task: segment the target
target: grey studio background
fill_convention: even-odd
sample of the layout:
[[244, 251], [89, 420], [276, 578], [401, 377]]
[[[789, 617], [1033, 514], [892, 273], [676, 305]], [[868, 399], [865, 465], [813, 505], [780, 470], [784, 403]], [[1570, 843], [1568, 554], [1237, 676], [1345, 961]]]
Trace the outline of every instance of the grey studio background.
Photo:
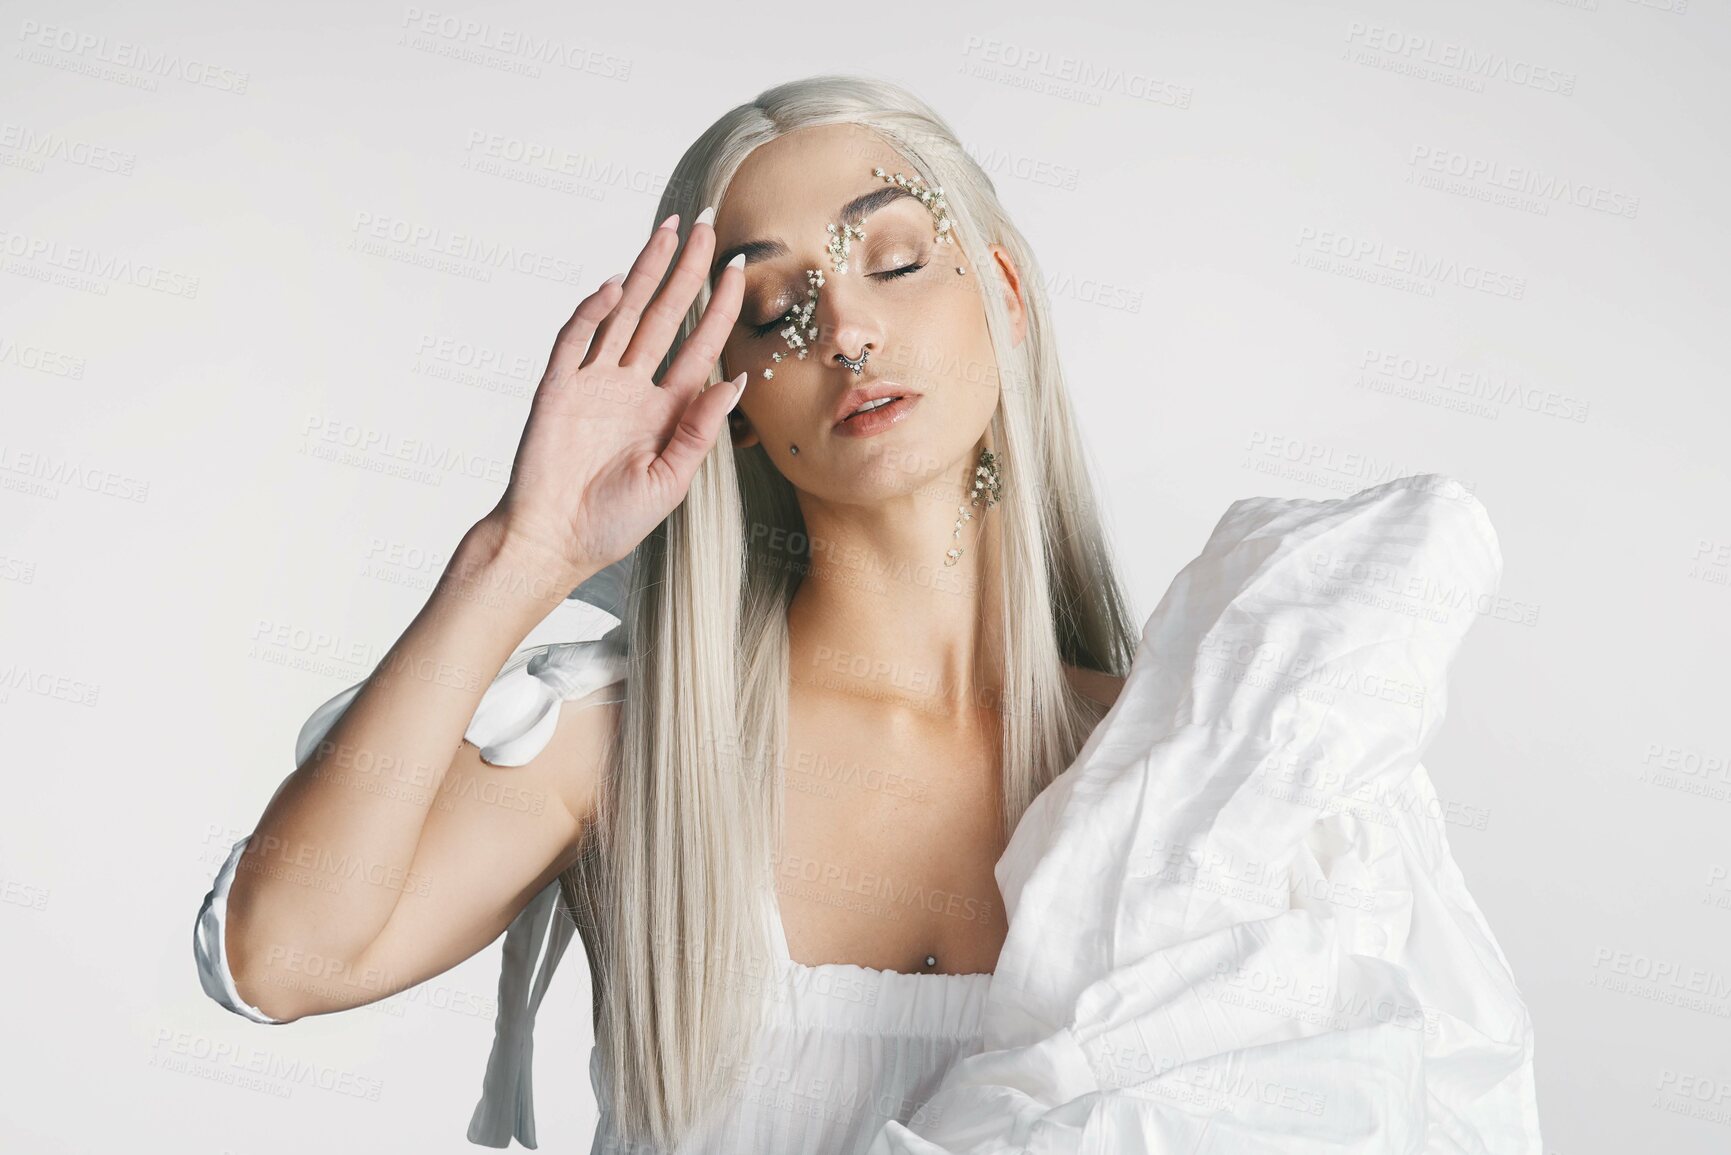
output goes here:
[[[373, 1007], [282, 1027], [254, 1026], [205, 999], [193, 971], [191, 924], [216, 867], [292, 766], [293, 738], [312, 708], [365, 675], [423, 603], [458, 536], [498, 498], [552, 334], [580, 297], [635, 256], [677, 155], [723, 110], [784, 79], [838, 69], [910, 84], [956, 127], [1036, 246], [1091, 458], [1140, 624], [1233, 499], [1260, 494], [1334, 498], [1408, 472], [1445, 471], [1479, 494], [1499, 531], [1507, 572], [1453, 667], [1448, 718], [1426, 761], [1445, 803], [1446, 834], [1534, 1012], [1545, 1147], [1552, 1153], [1731, 1150], [1731, 735], [1724, 710], [1731, 639], [1731, 479], [1726, 466], [1728, 13], [1718, 0], [1541, 0], [814, 6], [467, 4], [99, 4], [7, 0], [0, 29], [0, 713], [11, 778], [0, 820], [6, 1055], [0, 1148], [38, 1154], [124, 1150], [162, 1138], [188, 1153], [461, 1152], [492, 1035], [498, 944], [433, 982]], [[543, 1150], [587, 1151], [593, 1124], [587, 967], [573, 950], [540, 1013], [535, 1097]], [[583, 606], [550, 616], [529, 644], [592, 628]]]

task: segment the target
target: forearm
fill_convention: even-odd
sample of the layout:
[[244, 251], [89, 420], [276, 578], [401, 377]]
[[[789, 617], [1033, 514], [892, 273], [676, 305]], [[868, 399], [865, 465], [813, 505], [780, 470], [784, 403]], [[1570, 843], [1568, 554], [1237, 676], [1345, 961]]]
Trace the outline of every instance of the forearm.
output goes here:
[[490, 681], [527, 635], [587, 573], [561, 573], [510, 542], [485, 520], [465, 535], [431, 596], [306, 761], [284, 782], [266, 808], [238, 868], [229, 899], [228, 958], [237, 983], [281, 1009], [293, 1009], [314, 992], [344, 983], [346, 968], [379, 936], [405, 888], [436, 888], [440, 881], [411, 875], [422, 831], [464, 734]]

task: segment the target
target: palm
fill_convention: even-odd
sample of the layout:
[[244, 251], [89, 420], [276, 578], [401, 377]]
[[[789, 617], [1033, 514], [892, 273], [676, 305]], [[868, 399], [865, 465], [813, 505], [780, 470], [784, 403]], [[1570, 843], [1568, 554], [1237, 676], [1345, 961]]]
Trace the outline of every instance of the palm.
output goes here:
[[730, 382], [705, 390], [710, 369], [738, 313], [744, 278], [736, 266], [725, 269], [699, 322], [658, 384], [652, 377], [704, 279], [714, 244], [714, 230], [702, 222], [694, 226], [681, 259], [653, 301], [649, 300], [678, 241], [672, 229], [657, 229], [621, 286], [605, 286], [583, 302], [561, 330], [531, 408], [505, 494], [492, 514], [510, 540], [532, 546], [551, 565], [579, 578], [625, 556], [684, 498], [698, 465], [714, 441], [737, 394]]

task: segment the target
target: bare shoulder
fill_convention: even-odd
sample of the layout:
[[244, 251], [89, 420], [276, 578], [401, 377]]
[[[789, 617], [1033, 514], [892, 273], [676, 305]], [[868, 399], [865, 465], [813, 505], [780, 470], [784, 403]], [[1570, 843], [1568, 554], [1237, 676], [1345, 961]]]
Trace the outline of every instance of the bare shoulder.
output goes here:
[[1110, 708], [1115, 702], [1125, 683], [1125, 678], [1111, 675], [1098, 671], [1067, 665], [1063, 667], [1073, 689], [1083, 696]]
[[543, 764], [569, 815], [581, 826], [586, 825], [595, 814], [600, 784], [621, 718], [622, 705], [617, 699], [617, 687], [602, 687], [581, 698], [565, 700], [562, 704], [554, 733], [546, 749], [535, 761]]

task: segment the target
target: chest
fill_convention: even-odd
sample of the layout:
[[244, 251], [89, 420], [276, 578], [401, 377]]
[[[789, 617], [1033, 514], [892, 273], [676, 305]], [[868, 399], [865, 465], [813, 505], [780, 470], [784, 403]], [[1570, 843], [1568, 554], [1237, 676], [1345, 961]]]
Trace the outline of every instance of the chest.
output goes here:
[[993, 870], [1006, 845], [1001, 826], [998, 715], [985, 710], [972, 719], [920, 717], [918, 711], [883, 706], [797, 686], [791, 688], [784, 776], [785, 840], [775, 868], [776, 890], [790, 955], [803, 964], [848, 963], [910, 973], [985, 974], [993, 971], [1008, 929]]

